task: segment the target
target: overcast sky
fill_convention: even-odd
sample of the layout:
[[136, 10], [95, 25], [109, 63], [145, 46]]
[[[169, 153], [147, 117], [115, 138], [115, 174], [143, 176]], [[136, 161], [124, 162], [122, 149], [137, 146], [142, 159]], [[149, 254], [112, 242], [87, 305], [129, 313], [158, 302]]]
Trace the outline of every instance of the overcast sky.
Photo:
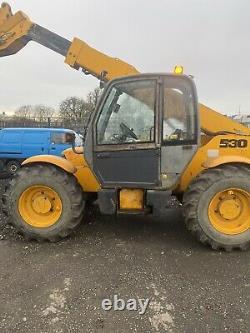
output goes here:
[[[249, 41], [250, 23], [250, 0], [157, 0], [153, 1], [139, 0], [66, 0], [9, 0], [14, 12], [20, 9], [26, 13], [35, 22], [71, 40], [75, 36], [82, 39], [94, 47], [112, 56], [118, 57], [137, 67], [142, 72], [170, 72], [176, 64], [183, 64], [186, 73], [194, 75], [198, 90], [199, 100], [221, 112], [230, 114], [237, 113], [240, 107], [242, 113], [250, 113], [250, 45]], [[18, 54], [10, 57], [0, 58], [0, 111], [13, 110], [20, 105], [42, 103], [57, 107], [61, 100], [69, 96], [86, 96], [87, 92], [99, 84], [97, 80], [72, 69], [65, 65], [63, 57], [41, 46], [30, 43]]]

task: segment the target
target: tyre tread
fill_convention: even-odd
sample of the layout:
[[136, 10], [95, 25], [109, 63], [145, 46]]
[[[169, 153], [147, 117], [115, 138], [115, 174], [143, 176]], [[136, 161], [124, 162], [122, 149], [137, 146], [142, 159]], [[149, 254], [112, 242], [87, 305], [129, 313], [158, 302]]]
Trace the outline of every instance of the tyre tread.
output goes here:
[[226, 252], [230, 252], [236, 249], [242, 250], [246, 250], [250, 245], [250, 240], [249, 240], [242, 244], [234, 245], [223, 245], [211, 238], [204, 232], [199, 223], [197, 213], [197, 203], [202, 193], [208, 189], [213, 184], [221, 179], [222, 176], [227, 178], [237, 173], [237, 176], [241, 177], [245, 179], [249, 180], [250, 174], [250, 169], [248, 166], [239, 164], [238, 165], [232, 164], [228, 164], [211, 169], [207, 170], [199, 175], [190, 185], [187, 190], [183, 197], [184, 217], [186, 226], [189, 231], [202, 243], [211, 247], [215, 250], [225, 250]]
[[[47, 164], [34, 164], [34, 165], [22, 167], [14, 176], [9, 183], [2, 198], [2, 208], [3, 212], [7, 215], [8, 222], [16, 228], [18, 232], [22, 234], [27, 241], [35, 240], [39, 242], [49, 241], [50, 242], [56, 242], [62, 239], [67, 237], [78, 225], [81, 221], [83, 217], [85, 196], [81, 188], [76, 179], [73, 175], [69, 174], [55, 166]], [[71, 218], [63, 229], [59, 231], [57, 235], [49, 236], [44, 235], [41, 237], [36, 233], [26, 229], [25, 227], [19, 224], [16, 224], [12, 216], [11, 212], [13, 208], [10, 207], [11, 199], [15, 191], [16, 184], [17, 184], [24, 179], [37, 176], [41, 174], [41, 173], [46, 174], [50, 177], [56, 178], [58, 182], [62, 184], [66, 187], [69, 194], [71, 200], [72, 212]]]

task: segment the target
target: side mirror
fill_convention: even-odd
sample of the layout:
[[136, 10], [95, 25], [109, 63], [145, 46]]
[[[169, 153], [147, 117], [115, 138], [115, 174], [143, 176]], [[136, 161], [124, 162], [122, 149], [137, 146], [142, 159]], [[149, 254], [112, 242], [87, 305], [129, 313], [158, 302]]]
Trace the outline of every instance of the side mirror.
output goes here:
[[75, 141], [76, 137], [74, 133], [66, 133], [65, 140], [66, 143], [73, 145], [75, 144]]

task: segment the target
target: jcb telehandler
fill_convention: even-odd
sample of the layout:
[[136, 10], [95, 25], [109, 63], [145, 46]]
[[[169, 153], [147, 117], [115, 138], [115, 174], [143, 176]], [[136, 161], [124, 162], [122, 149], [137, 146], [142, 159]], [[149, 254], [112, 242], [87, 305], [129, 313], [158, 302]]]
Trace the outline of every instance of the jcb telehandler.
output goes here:
[[[109, 57], [76, 38], [71, 42], [40, 26], [31, 22], [27, 16], [20, 11], [13, 15], [9, 4], [3, 3], [0, 12], [0, 57], [14, 54], [20, 50], [30, 41], [35, 41], [64, 56], [67, 64], [76, 69], [82, 69], [84, 73], [93, 75], [103, 82], [108, 82], [96, 109], [89, 123], [84, 149], [69, 149], [64, 152], [64, 157], [35, 156], [26, 160], [12, 181], [3, 198], [3, 206], [13, 224], [29, 239], [56, 241], [68, 235], [83, 219], [83, 214], [86, 202], [93, 197], [98, 198], [100, 211], [106, 214], [148, 214], [161, 215], [166, 213], [166, 207], [172, 194], [176, 195], [183, 203], [186, 226], [202, 243], [210, 245], [214, 249], [246, 249], [250, 243], [250, 130], [203, 105], [198, 105], [195, 85], [191, 77], [178, 73], [178, 67], [175, 74], [141, 74], [132, 66], [118, 59]], [[67, 141], [74, 143], [74, 137], [68, 136]]]

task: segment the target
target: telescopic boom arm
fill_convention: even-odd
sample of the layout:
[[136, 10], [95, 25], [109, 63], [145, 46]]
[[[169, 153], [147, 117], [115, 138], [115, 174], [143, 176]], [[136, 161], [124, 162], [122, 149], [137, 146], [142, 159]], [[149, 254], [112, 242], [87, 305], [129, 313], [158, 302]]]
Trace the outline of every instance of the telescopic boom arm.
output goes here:
[[0, 10], [0, 57], [12, 55], [18, 52], [30, 41], [34, 41], [60, 54], [65, 57], [65, 62], [72, 67], [76, 69], [82, 69], [87, 74], [91, 74], [101, 80], [108, 81], [116, 77], [130, 75], [139, 73], [134, 67], [119, 59], [110, 57], [94, 49], [84, 42], [77, 38], [74, 38], [73, 43], [64, 38], [30, 21], [30, 20], [24, 13], [20, 11], [13, 15], [10, 7], [7, 3], [3, 3]]
[[[125, 62], [117, 58], [112, 58], [89, 46], [88, 44], [75, 37], [72, 42], [32, 22], [23, 12], [19, 11], [13, 15], [11, 8], [7, 3], [2, 3], [0, 10], [0, 57], [8, 56], [19, 52], [28, 42], [33, 41], [38, 43], [60, 54], [65, 57], [65, 63], [78, 70], [81, 69], [86, 74], [90, 74], [102, 81], [108, 81], [118, 77], [140, 73], [136, 68]], [[228, 133], [246, 135], [250, 135], [250, 129], [226, 117], [202, 104], [200, 104], [200, 108], [201, 128], [206, 134], [213, 135]]]

